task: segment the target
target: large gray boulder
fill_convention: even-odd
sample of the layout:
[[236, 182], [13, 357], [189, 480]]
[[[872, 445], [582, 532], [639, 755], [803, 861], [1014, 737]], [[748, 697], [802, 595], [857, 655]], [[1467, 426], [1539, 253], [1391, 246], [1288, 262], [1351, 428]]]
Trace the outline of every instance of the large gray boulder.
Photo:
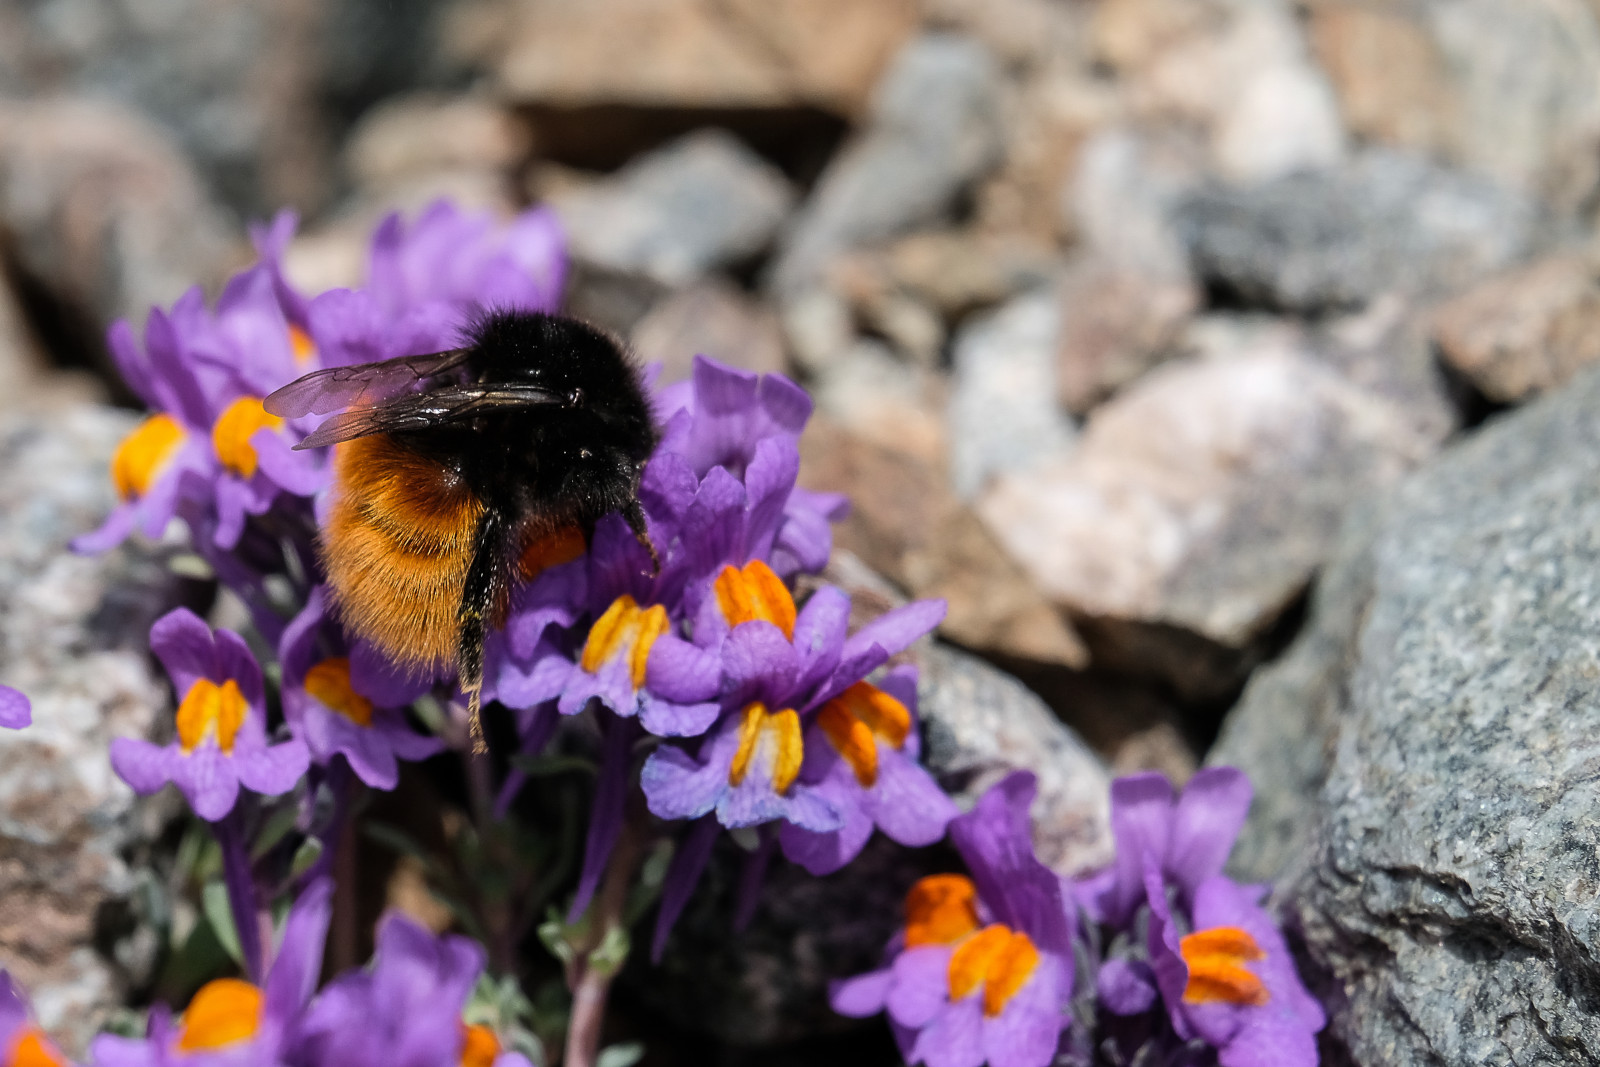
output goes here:
[[1303, 939], [1310, 964], [1332, 989], [1330, 1034], [1361, 1065], [1593, 1064], [1600, 1061], [1600, 699], [1600, 428], [1600, 375], [1587, 374], [1567, 390], [1498, 421], [1407, 480], [1390, 500], [1351, 522], [1337, 560], [1321, 584], [1308, 628], [1283, 660], [1256, 676], [1212, 757], [1243, 766], [1261, 792], [1234, 871], [1245, 878], [1283, 874], [1279, 900]]

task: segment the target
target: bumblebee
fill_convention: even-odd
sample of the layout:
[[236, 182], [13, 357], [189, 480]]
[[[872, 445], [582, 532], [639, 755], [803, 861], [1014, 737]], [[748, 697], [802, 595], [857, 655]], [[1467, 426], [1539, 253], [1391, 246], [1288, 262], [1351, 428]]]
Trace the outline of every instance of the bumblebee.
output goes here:
[[455, 668], [468, 699], [473, 746], [483, 749], [479, 710], [486, 628], [504, 625], [513, 584], [550, 564], [582, 554], [598, 518], [619, 513], [656, 561], [638, 496], [641, 469], [659, 440], [638, 368], [612, 338], [581, 321], [536, 311], [486, 312], [466, 330], [466, 345], [449, 351], [315, 371], [266, 397], [266, 411], [287, 419], [336, 412], [295, 448], [334, 446], [332, 495], [319, 554], [335, 606], [346, 628], [409, 669], [421, 672]]

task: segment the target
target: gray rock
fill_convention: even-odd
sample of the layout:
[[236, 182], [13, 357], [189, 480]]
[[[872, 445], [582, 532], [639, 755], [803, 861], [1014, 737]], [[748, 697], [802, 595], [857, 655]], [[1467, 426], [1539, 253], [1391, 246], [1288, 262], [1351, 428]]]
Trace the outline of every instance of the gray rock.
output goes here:
[[110, 769], [107, 744], [115, 736], [146, 736], [170, 706], [165, 684], [153, 669], [146, 640], [149, 623], [170, 602], [171, 577], [148, 556], [128, 547], [97, 558], [74, 557], [65, 550], [68, 539], [97, 525], [112, 504], [107, 465], [112, 448], [134, 422], [126, 413], [82, 405], [51, 415], [13, 413], [0, 416], [0, 678], [31, 696], [35, 723], [22, 731], [0, 731], [0, 959], [30, 992], [42, 1025], [72, 1050], [81, 1050], [132, 985], [149, 980], [155, 944], [124, 943], [115, 962], [101, 952], [106, 920], [126, 909], [139, 884], [129, 857], [159, 835], [169, 810], [168, 797], [139, 801]]
[[1288, 866], [1281, 897], [1314, 965], [1336, 989], [1330, 1030], [1359, 1064], [1593, 1064], [1599, 1044], [1600, 826], [1594, 818], [1600, 706], [1594, 695], [1600, 610], [1600, 434], [1593, 421], [1600, 376], [1589, 372], [1568, 388], [1497, 422], [1409, 479], [1389, 502], [1352, 527], [1320, 591], [1311, 626], [1283, 662], [1262, 673], [1234, 714], [1214, 758], [1240, 765], [1258, 779], [1264, 805], [1248, 829], [1241, 855], [1253, 875]]
[[110, 102], [82, 99], [0, 103], [0, 219], [9, 235], [5, 253], [26, 273], [52, 290], [55, 296], [96, 324], [124, 316], [141, 325], [151, 305], [169, 303], [195, 282], [218, 282], [239, 259], [238, 236], [206, 193], [192, 167], [163, 131], [136, 113]]
[[1215, 186], [1189, 194], [1175, 210], [1196, 271], [1209, 284], [1231, 291], [1248, 304], [1308, 312], [1358, 306], [1389, 290], [1423, 294], [1456, 289], [1526, 253], [1533, 242], [1536, 217], [1530, 202], [1484, 178], [1431, 165], [1415, 157], [1375, 149], [1346, 167], [1296, 174], [1251, 186]]
[[878, 87], [868, 129], [832, 161], [783, 242], [771, 277], [778, 291], [794, 293], [818, 275], [833, 257], [851, 248], [877, 241], [939, 217], [960, 193], [997, 162], [1000, 150], [1000, 71], [994, 59], [977, 43], [948, 34], [926, 34], [903, 47]]
[[788, 212], [794, 194], [781, 174], [730, 134], [717, 130], [706, 130], [689, 135], [630, 164], [611, 179], [567, 190], [551, 200], [566, 229], [575, 257], [611, 270], [641, 272], [668, 286], [683, 285], [716, 268], [745, 260], [765, 249]]
[[637, 323], [629, 340], [634, 353], [641, 362], [659, 361], [662, 365], [661, 382], [685, 380], [691, 375], [694, 356], [703, 355], [759, 374], [785, 371], [783, 339], [775, 314], [724, 280], [712, 278], [666, 297]]
[[1020, 472], [1065, 456], [1077, 433], [1072, 419], [1057, 405], [1056, 352], [1061, 333], [1062, 311], [1052, 291], [1023, 296], [963, 327], [955, 340], [950, 402], [947, 416], [951, 481], [957, 493], [970, 501], [994, 475], [1009, 472]]

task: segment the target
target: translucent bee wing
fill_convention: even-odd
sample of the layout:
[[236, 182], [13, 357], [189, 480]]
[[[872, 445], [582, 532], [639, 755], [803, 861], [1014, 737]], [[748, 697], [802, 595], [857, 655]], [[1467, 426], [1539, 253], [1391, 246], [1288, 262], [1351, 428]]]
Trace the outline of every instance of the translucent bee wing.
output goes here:
[[419, 393], [408, 393], [368, 407], [347, 411], [329, 418], [295, 447], [299, 450], [325, 446], [374, 434], [416, 431], [482, 414], [564, 403], [564, 398], [538, 387], [516, 384], [473, 384], [440, 387]]
[[448, 351], [324, 369], [310, 373], [270, 394], [264, 401], [264, 407], [271, 414], [286, 418], [295, 418], [373, 404], [465, 362], [473, 350], [464, 348]]

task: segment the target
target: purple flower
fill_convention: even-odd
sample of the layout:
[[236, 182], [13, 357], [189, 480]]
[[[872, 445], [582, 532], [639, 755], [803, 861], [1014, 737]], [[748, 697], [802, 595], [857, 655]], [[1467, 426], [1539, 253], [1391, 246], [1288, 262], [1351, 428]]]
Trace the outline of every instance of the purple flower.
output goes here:
[[1179, 889], [1181, 901], [1188, 904], [1202, 882], [1220, 873], [1248, 813], [1252, 792], [1247, 776], [1233, 767], [1217, 767], [1200, 770], [1176, 799], [1171, 783], [1159, 772], [1120, 777], [1111, 786], [1111, 820], [1117, 855], [1111, 868], [1077, 883], [1077, 896], [1087, 912], [1094, 920], [1124, 928], [1147, 897], [1145, 867], [1152, 862], [1165, 879]]
[[461, 1063], [470, 1044], [478, 1062], [492, 1062], [498, 1067], [527, 1066], [520, 1055], [499, 1052], [497, 1041], [488, 1049], [484, 1042], [493, 1037], [484, 1028], [463, 1026], [461, 1012], [486, 960], [482, 947], [465, 937], [438, 937], [398, 913], [390, 913], [378, 925], [376, 950], [370, 967], [341, 975], [328, 985], [302, 1016], [288, 1060], [292, 1063], [352, 1067], [439, 1067]]
[[24, 693], [9, 686], [0, 685], [0, 728], [21, 729], [30, 725], [32, 721], [31, 703]]
[[945, 611], [943, 602], [920, 602], [888, 613], [847, 638], [849, 598], [833, 587], [820, 588], [798, 613], [786, 587], [765, 563], [754, 561], [741, 570], [728, 566], [720, 575], [695, 627], [695, 642], [712, 641], [718, 656], [722, 705], [732, 711], [701, 745], [698, 758], [671, 744], [659, 747], [644, 765], [642, 783], [651, 812], [663, 818], [696, 818], [714, 810], [724, 826], [741, 827], [781, 819], [815, 832], [832, 832], [845, 824], [842, 810], [799, 776], [804, 760], [803, 720], [934, 627]]
[[182, 695], [176, 715], [177, 740], [163, 747], [141, 739], [117, 738], [111, 744], [112, 767], [138, 794], [151, 794], [170, 781], [178, 787], [199, 816], [215, 823], [233, 810], [240, 785], [267, 796], [290, 791], [309, 768], [309, 755], [304, 743], [297, 739], [270, 745], [265, 731], [266, 712], [261, 671], [241, 637], [227, 630], [213, 631], [188, 609], [178, 609], [160, 618], [151, 629], [151, 645]]
[[860, 853], [875, 826], [901, 844], [919, 848], [943, 838], [947, 825], [959, 810], [918, 761], [920, 743], [916, 728], [916, 669], [907, 667], [892, 671], [877, 685], [859, 681], [823, 706], [806, 733], [806, 751], [801, 777], [844, 813], [845, 825], [829, 833], [817, 833], [786, 823], [779, 834], [785, 855], [817, 876], [838, 870]]
[[1034, 856], [1027, 813], [1035, 792], [1034, 776], [1021, 771], [1008, 777], [981, 797], [973, 811], [952, 821], [949, 832], [972, 876], [936, 875], [920, 880], [906, 896], [906, 927], [891, 945], [888, 966], [834, 985], [831, 1004], [842, 1014], [860, 1017], [886, 1010], [907, 1062], [939, 1067], [1042, 1067], [1052, 1061], [1069, 1018], [1066, 1012], [1073, 985], [1072, 919], [1060, 880]]
[[362, 691], [354, 684], [350, 657], [341, 633], [326, 619], [324, 587], [318, 586], [311, 592], [306, 606], [285, 631], [280, 646], [285, 716], [317, 762], [325, 764], [338, 755], [343, 756], [356, 776], [369, 786], [388, 791], [398, 783], [398, 760], [419, 761], [442, 751], [444, 745], [437, 738], [421, 735], [410, 727], [401, 709], [381, 706], [387, 686]]
[[49, 1040], [38, 1026], [31, 1022], [28, 1002], [22, 990], [4, 968], [0, 966], [0, 1065], [20, 1067], [68, 1067], [68, 1062]]
[[235, 978], [216, 979], [201, 987], [175, 1025], [165, 1008], [152, 1009], [146, 1037], [139, 1040], [103, 1034], [92, 1043], [91, 1054], [97, 1067], [278, 1067], [298, 1021], [317, 986], [331, 909], [332, 882], [320, 878], [303, 891], [288, 913], [276, 957], [260, 987]]
[[367, 287], [356, 290], [333, 289], [312, 299], [306, 309], [309, 331], [325, 367], [447, 350], [460, 343], [462, 326], [482, 309], [556, 310], [565, 274], [564, 240], [552, 213], [542, 209], [529, 210], [503, 226], [488, 213], [465, 212], [443, 199], [429, 206], [409, 228], [396, 213], [386, 218], [374, 235]]
[[1167, 900], [1161, 876], [1152, 863], [1145, 875], [1151, 910], [1148, 940], [1151, 968], [1177, 1037], [1186, 1041], [1198, 1037], [1216, 1049], [1220, 1067], [1314, 1067], [1318, 1062], [1315, 1034], [1326, 1024], [1323, 1010], [1302, 985], [1280, 930], [1258, 903], [1263, 889], [1240, 886], [1221, 874], [1207, 878], [1193, 891], [1192, 932], [1182, 935]]

